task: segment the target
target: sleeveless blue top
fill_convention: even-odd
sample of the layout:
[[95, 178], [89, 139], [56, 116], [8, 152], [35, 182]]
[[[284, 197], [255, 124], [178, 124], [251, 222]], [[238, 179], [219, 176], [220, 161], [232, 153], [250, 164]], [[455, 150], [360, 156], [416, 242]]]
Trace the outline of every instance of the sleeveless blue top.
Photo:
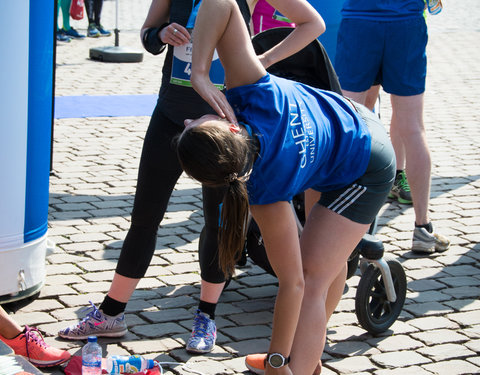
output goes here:
[[364, 174], [370, 158], [371, 140], [370, 133], [364, 121], [344, 98], [332, 92], [318, 89], [293, 81], [267, 74], [254, 84], [241, 86], [226, 91], [227, 99], [232, 106], [238, 119], [250, 125], [260, 144], [260, 152], [255, 162], [252, 173], [247, 184], [250, 204], [263, 204], [291, 200], [293, 196], [310, 188], [323, 192], [339, 189], [351, 183]]

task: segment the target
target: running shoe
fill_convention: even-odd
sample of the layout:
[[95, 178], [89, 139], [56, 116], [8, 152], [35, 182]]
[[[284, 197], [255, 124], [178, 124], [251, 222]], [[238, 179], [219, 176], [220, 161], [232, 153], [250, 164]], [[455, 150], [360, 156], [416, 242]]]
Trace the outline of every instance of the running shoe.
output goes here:
[[412, 204], [412, 200], [410, 188], [405, 171], [401, 171], [401, 172], [397, 174], [395, 181], [392, 187], [388, 197], [393, 199], [397, 199], [399, 203], [406, 204]]
[[435, 252], [443, 252], [447, 250], [450, 245], [450, 241], [444, 236], [440, 234], [436, 233], [429, 233], [425, 228], [419, 227], [415, 227], [413, 235], [412, 244], [412, 251], [416, 253], [426, 253], [431, 254]]
[[78, 323], [70, 326], [58, 332], [58, 335], [63, 338], [76, 340], [87, 339], [88, 337], [93, 335], [99, 337], [119, 337], [123, 336], [127, 333], [127, 329], [124, 312], [114, 316], [109, 316], [105, 314], [100, 310], [90, 301], [91, 307], [88, 307], [84, 310], [90, 310], [82, 320]]
[[56, 33], [56, 40], [58, 41], [67, 43], [70, 42], [71, 38], [64, 34], [63, 30], [58, 30]]
[[262, 353], [264, 354], [255, 354], [247, 355], [245, 359], [245, 364], [249, 371], [255, 374], [262, 375], [264, 374], [266, 363], [267, 353]]
[[98, 31], [100, 36], [102, 36], [107, 37], [111, 35], [111, 31], [106, 29], [101, 25], [96, 25], [96, 27]]
[[16, 337], [12, 339], [7, 339], [0, 336], [0, 339], [7, 345], [12, 348], [16, 355], [20, 355], [26, 358], [29, 362], [38, 367], [49, 367], [58, 365], [70, 359], [71, 355], [67, 351], [58, 349], [48, 345], [44, 340], [38, 329], [27, 326], [26, 325], [24, 331]]
[[67, 36], [76, 39], [81, 39], [85, 38], [85, 36], [84, 34], [80, 34], [77, 30], [72, 27], [71, 26], [69, 30], [62, 29], [62, 33]]
[[209, 318], [207, 314], [203, 313], [199, 310], [197, 310], [194, 319], [191, 336], [187, 342], [186, 348], [187, 352], [194, 353], [206, 353], [211, 352], [215, 345], [216, 337], [216, 328], [215, 321]]
[[100, 32], [99, 31], [94, 23], [90, 23], [87, 29], [87, 36], [89, 37], [96, 38], [100, 36]]

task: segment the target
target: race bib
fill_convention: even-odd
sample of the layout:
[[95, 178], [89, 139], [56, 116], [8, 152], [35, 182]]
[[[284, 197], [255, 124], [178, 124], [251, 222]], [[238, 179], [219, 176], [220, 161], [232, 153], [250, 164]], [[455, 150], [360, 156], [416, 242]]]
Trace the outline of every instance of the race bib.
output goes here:
[[[181, 46], [175, 46], [174, 49], [172, 67], [172, 71], [170, 83], [177, 85], [191, 87], [191, 71], [193, 42], [192, 38], [189, 43]], [[221, 91], [224, 87], [224, 70], [219, 58], [216, 49], [214, 53], [209, 74], [211, 82]], [[189, 30], [190, 35], [192, 30]]]

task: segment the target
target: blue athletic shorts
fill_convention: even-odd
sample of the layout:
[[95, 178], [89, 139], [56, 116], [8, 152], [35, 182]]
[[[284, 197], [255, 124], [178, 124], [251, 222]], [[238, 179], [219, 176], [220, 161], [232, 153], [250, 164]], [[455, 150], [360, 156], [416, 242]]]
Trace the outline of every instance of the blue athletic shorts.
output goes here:
[[357, 103], [351, 102], [357, 111], [368, 126], [372, 140], [370, 160], [364, 175], [349, 185], [337, 190], [326, 192], [322, 192], [319, 204], [355, 222], [365, 224], [371, 224], [386, 200], [394, 181], [396, 168], [395, 155], [390, 139], [382, 124], [376, 115], [365, 107]]
[[342, 89], [354, 92], [362, 92], [368, 90], [375, 82], [381, 84], [384, 90], [388, 93], [400, 96], [409, 96], [421, 94], [425, 91], [426, 67], [427, 63], [426, 52], [426, 47], [428, 39], [426, 22], [423, 17], [414, 18], [396, 21], [377, 21], [358, 19], [342, 19], [338, 34], [335, 67]]

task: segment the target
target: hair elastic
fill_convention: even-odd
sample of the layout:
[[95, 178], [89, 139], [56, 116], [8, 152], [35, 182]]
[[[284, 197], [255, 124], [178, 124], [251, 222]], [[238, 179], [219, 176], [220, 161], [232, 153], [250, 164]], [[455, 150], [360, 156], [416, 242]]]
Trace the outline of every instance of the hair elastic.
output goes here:
[[230, 173], [226, 178], [225, 176], [225, 180], [227, 183], [231, 183], [238, 179], [238, 174], [236, 172], [232, 172], [234, 173]]
[[239, 126], [233, 123], [231, 123], [229, 127], [230, 131], [235, 134], [238, 134], [240, 131], [241, 130]]

